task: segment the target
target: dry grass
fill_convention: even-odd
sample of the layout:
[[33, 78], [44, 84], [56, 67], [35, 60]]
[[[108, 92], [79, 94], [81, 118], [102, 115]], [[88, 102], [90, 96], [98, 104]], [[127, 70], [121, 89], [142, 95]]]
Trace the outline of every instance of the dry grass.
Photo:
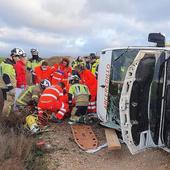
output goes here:
[[32, 139], [27, 137], [22, 134], [17, 134], [11, 129], [8, 133], [5, 131], [7, 130], [2, 127], [0, 129], [0, 170], [12, 170], [10, 169], [17, 170], [22, 170], [26, 169], [27, 165], [27, 163], [26, 163], [30, 158], [32, 153], [31, 153], [33, 145], [33, 141]]
[[35, 147], [36, 140], [32, 137], [25, 136], [24, 134], [23, 125], [21, 119], [14, 114], [12, 114], [8, 117], [4, 117], [0, 116], [0, 170], [24, 170], [29, 169], [27, 170], [32, 170], [36, 169], [37, 170], [43, 166], [45, 167], [44, 163], [38, 158], [43, 155], [43, 153]]

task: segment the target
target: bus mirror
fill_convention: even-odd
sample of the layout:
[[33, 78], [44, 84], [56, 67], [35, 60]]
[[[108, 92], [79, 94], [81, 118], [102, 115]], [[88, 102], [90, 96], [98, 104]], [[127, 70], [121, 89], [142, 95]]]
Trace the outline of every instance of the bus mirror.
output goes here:
[[165, 36], [160, 33], [150, 33], [148, 36], [148, 42], [152, 42], [157, 43], [157, 47], [165, 47]]

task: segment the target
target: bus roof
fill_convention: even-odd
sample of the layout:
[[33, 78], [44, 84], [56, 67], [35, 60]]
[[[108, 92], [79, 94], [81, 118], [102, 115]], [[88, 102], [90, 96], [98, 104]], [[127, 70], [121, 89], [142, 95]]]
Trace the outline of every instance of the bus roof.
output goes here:
[[102, 52], [107, 51], [111, 51], [121, 49], [134, 49], [149, 50], [166, 50], [170, 51], [170, 47], [161, 47], [147, 46], [128, 46], [126, 47], [118, 47], [103, 49]]

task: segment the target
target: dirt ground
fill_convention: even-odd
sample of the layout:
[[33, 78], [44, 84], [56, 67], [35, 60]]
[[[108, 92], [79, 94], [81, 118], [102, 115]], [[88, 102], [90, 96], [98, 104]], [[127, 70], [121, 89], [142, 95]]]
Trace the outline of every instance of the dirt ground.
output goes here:
[[[122, 144], [122, 149], [118, 151], [109, 151], [105, 148], [96, 153], [92, 154], [82, 151], [74, 141], [70, 126], [66, 120], [63, 124], [57, 125], [51, 125], [56, 130], [53, 132], [48, 132], [43, 134], [42, 138], [47, 142], [51, 144], [54, 148], [52, 152], [45, 154], [44, 159], [46, 163], [49, 170], [166, 170], [170, 169], [170, 154], [160, 149], [150, 149], [143, 152], [132, 156], [125, 144]], [[99, 141], [99, 144], [102, 144], [106, 142], [103, 126], [102, 128], [99, 124], [92, 127]]]

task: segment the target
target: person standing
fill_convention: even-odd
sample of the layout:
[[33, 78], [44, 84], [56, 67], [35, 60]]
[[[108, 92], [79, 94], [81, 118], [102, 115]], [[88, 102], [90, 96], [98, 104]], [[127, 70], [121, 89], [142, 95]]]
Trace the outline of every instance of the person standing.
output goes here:
[[32, 77], [32, 84], [35, 84], [35, 75], [34, 68], [41, 65], [44, 60], [43, 59], [39, 57], [39, 53], [37, 49], [33, 48], [30, 50], [32, 57], [32, 58], [28, 60], [27, 65], [27, 70], [31, 73]]
[[49, 64], [45, 61], [43, 61], [41, 65], [36, 67], [35, 66], [34, 72], [36, 76], [35, 77], [35, 83], [38, 84], [43, 80], [46, 79], [50, 81], [51, 83], [52, 72], [53, 72], [51, 67], [47, 65]]
[[14, 66], [16, 74], [16, 81], [17, 81], [16, 85], [16, 89], [15, 102], [16, 100], [23, 90], [26, 89], [27, 84], [26, 71], [26, 55], [22, 49], [22, 51], [23, 52], [18, 55], [19, 59]]
[[79, 64], [76, 68], [77, 71], [80, 77], [82, 84], [85, 84], [89, 89], [91, 96], [91, 97], [88, 107], [88, 112], [91, 113], [96, 113], [96, 106], [97, 90], [97, 80], [96, 78], [90, 70], [86, 69], [84, 65]]
[[98, 72], [99, 62], [99, 58], [97, 58], [97, 56], [93, 53], [90, 54], [91, 62], [91, 72], [96, 76], [96, 80], [98, 77]]
[[19, 48], [15, 48], [11, 50], [11, 52], [10, 57], [6, 58], [0, 65], [0, 87], [3, 93], [4, 104], [2, 112], [4, 114], [7, 116], [10, 114], [12, 105], [13, 105], [15, 97], [16, 78], [16, 74], [15, 72], [14, 65], [18, 59], [18, 56], [22, 54], [22, 50], [18, 49]]

